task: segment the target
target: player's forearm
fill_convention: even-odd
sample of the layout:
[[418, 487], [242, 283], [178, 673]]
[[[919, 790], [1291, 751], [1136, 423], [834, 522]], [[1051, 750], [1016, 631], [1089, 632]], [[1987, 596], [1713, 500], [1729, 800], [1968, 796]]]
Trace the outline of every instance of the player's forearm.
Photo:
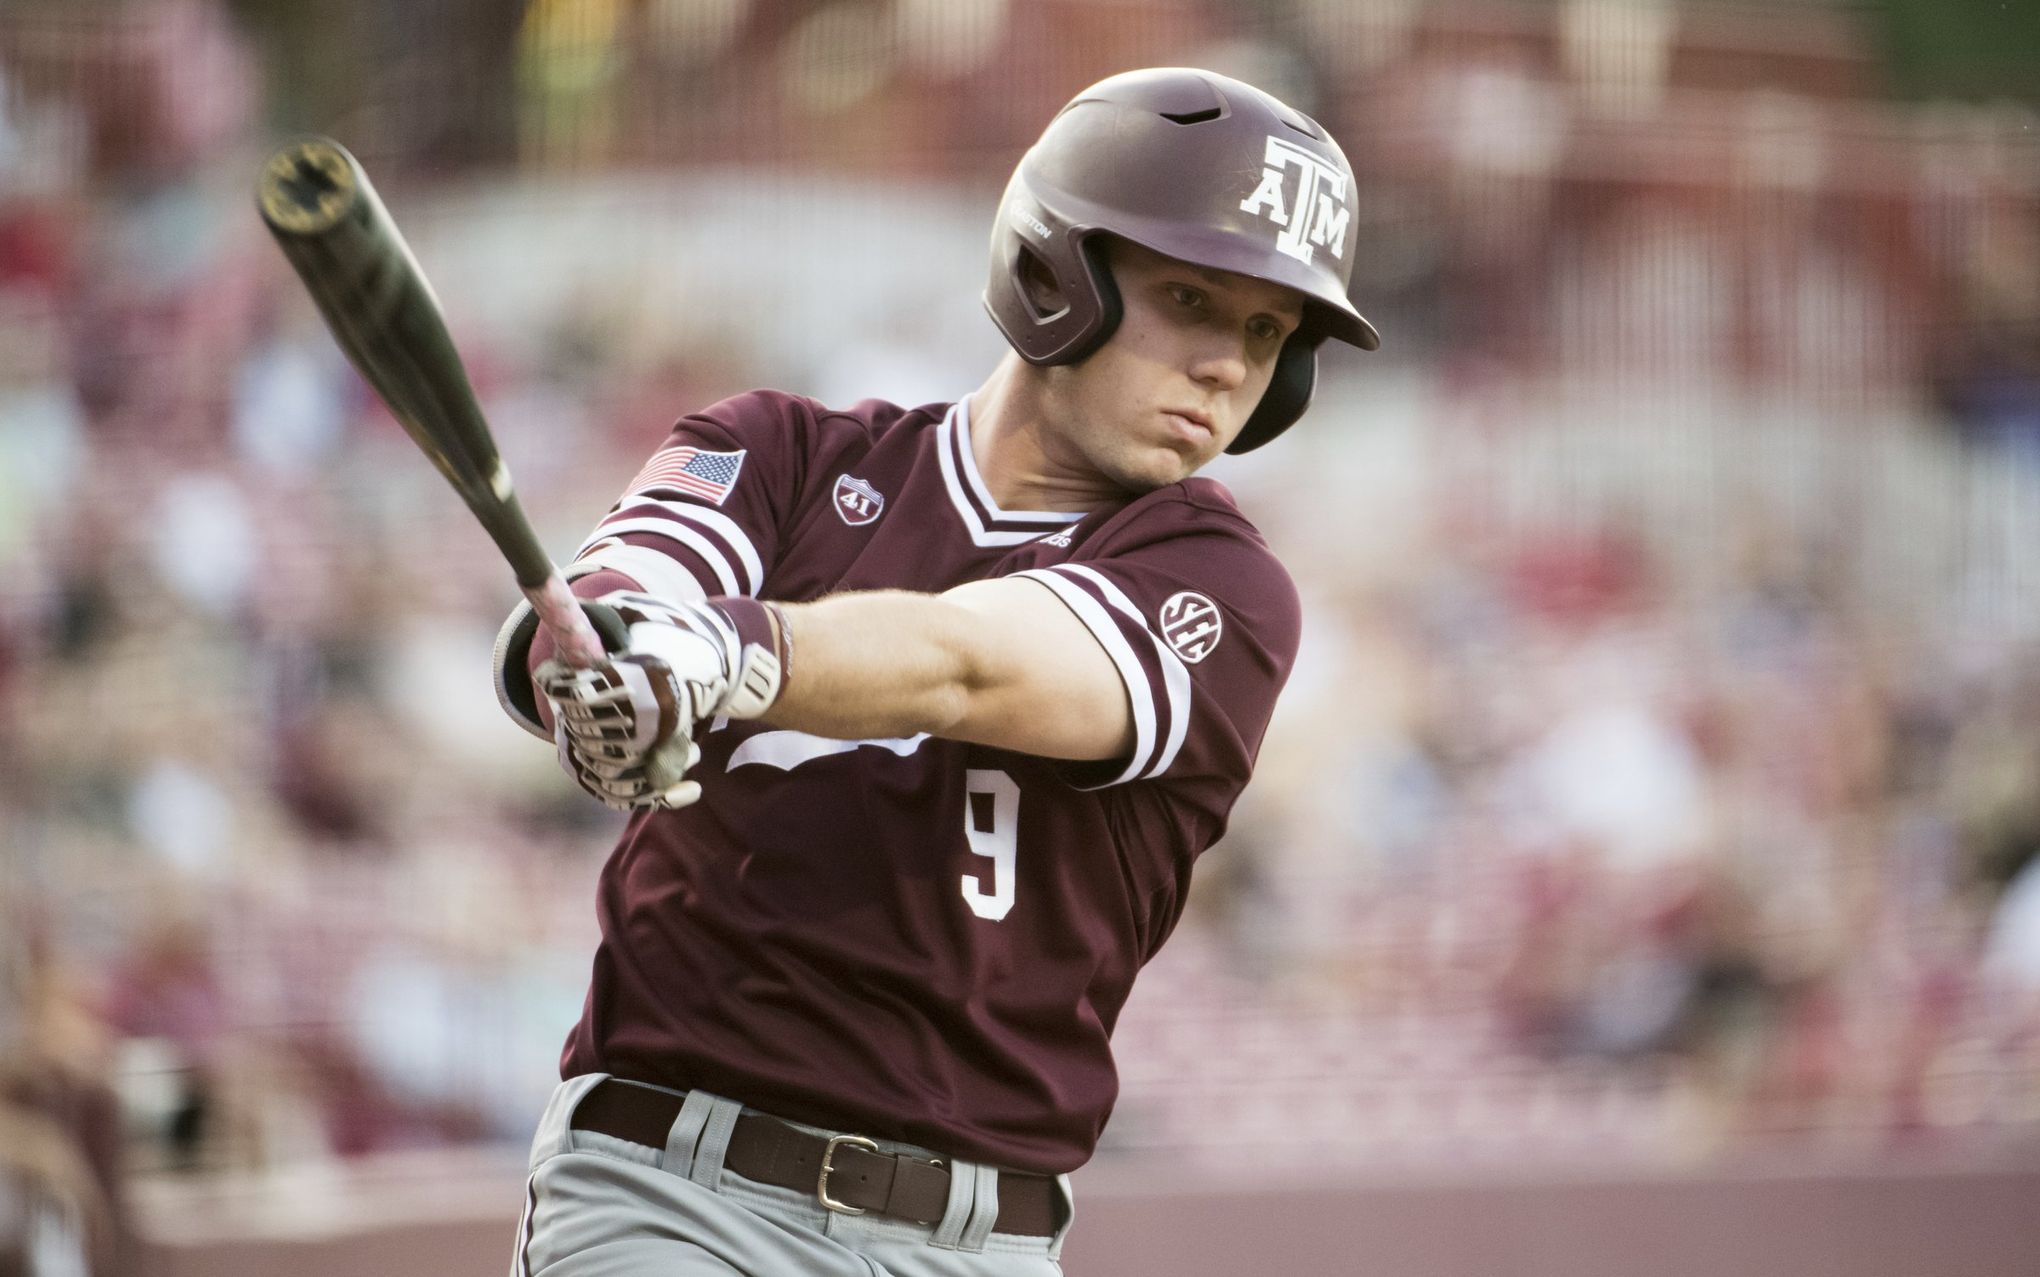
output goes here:
[[774, 725], [841, 739], [902, 737], [924, 732], [940, 736], [963, 719], [985, 677], [978, 655], [980, 618], [939, 595], [888, 591], [838, 595], [809, 604], [784, 606], [783, 614], [790, 636], [791, 676], [780, 698], [765, 718]]

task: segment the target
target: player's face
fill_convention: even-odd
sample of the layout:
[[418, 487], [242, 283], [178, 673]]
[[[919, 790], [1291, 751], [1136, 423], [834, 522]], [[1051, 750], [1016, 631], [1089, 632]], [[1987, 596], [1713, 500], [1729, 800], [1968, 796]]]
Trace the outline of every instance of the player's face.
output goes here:
[[1063, 371], [1058, 417], [1069, 445], [1092, 467], [1126, 489], [1146, 491], [1182, 480], [1212, 460], [1235, 439], [1268, 387], [1281, 347], [1303, 318], [1302, 296], [1289, 289], [1239, 274], [1193, 266], [1130, 243], [1114, 240], [1107, 257], [1123, 301], [1123, 320], [1113, 335], [1094, 355]]

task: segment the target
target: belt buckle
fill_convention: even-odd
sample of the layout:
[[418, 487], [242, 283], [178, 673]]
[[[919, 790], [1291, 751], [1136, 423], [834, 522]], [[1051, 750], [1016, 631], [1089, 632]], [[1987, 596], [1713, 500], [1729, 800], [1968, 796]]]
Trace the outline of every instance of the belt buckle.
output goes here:
[[874, 1153], [880, 1152], [878, 1145], [871, 1139], [855, 1135], [836, 1135], [827, 1140], [817, 1180], [816, 1193], [822, 1205], [831, 1212], [849, 1215], [860, 1215], [866, 1213], [865, 1208], [853, 1207], [832, 1198], [828, 1192], [828, 1181], [833, 1170], [832, 1159], [839, 1146], [850, 1145]]

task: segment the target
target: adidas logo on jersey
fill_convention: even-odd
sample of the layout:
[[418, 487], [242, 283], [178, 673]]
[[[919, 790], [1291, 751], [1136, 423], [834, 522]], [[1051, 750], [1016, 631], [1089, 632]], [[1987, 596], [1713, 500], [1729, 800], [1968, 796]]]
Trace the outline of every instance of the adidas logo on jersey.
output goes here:
[[1072, 529], [1063, 529], [1038, 538], [1038, 543], [1048, 544], [1060, 548], [1069, 548], [1072, 542]]

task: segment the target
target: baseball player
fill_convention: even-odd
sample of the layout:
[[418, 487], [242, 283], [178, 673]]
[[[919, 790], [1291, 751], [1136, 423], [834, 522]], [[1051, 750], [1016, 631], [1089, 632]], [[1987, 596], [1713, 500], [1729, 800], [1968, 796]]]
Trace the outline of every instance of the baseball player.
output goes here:
[[1221, 484], [1194, 475], [1219, 454], [1263, 446], [1295, 422], [1311, 398], [1320, 342], [1379, 343], [1346, 296], [1355, 238], [1350, 166], [1323, 127], [1253, 87], [1206, 71], [1156, 68], [1105, 79], [1066, 105], [1021, 162], [997, 210], [986, 305], [1013, 350], [966, 400], [911, 408], [870, 400], [842, 410], [774, 391], [744, 394], [682, 419], [581, 550], [570, 572], [577, 595], [617, 611], [630, 642], [593, 671], [566, 668], [521, 608], [497, 643], [498, 684], [508, 713], [555, 744], [577, 783], [632, 816], [599, 881], [600, 940], [587, 999], [533, 1147], [516, 1274], [1051, 1274], [1074, 1211], [1066, 1175], [1090, 1157], [1117, 1093], [1109, 1036], [1136, 974], [1175, 926], [1196, 857], [1219, 836], [1245, 783], [1299, 639], [1298, 599], [1288, 576]]

